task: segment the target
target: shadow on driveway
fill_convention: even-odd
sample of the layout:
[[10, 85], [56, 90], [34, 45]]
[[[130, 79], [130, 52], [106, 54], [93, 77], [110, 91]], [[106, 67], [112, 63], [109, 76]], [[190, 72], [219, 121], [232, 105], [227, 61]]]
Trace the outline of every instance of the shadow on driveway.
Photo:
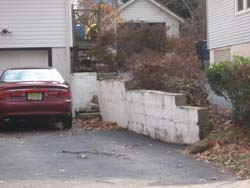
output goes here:
[[62, 129], [61, 125], [58, 123], [52, 123], [45, 120], [44, 121], [38, 120], [31, 120], [27, 121], [17, 121], [5, 123], [2, 123], [0, 126], [0, 133], [5, 134], [16, 134], [37, 132], [51, 132], [58, 131]]

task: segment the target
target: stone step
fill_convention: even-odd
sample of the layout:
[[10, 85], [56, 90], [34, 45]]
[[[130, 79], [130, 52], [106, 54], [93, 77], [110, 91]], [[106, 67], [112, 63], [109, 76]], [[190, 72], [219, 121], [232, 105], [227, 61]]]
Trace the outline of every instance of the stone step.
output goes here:
[[76, 119], [87, 120], [97, 118], [101, 118], [101, 113], [78, 113], [80, 114], [76, 114]]

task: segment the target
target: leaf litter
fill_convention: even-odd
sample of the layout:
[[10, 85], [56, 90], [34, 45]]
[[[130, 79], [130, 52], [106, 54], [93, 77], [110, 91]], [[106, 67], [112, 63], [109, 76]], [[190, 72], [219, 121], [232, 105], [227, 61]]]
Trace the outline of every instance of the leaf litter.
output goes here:
[[[231, 109], [222, 109], [215, 106], [210, 106], [210, 122], [213, 126], [213, 130], [208, 138], [210, 143], [209, 147], [206, 151], [198, 153], [193, 155], [197, 160], [202, 160], [206, 162], [211, 163], [220, 168], [224, 172], [229, 172], [235, 175], [239, 179], [250, 179], [250, 128], [244, 127], [236, 124], [231, 121]], [[189, 146], [183, 153], [190, 154]]]

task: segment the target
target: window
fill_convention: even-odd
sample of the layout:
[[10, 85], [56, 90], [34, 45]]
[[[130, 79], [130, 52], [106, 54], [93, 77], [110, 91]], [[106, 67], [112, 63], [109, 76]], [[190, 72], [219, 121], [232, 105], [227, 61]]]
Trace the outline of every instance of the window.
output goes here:
[[217, 63], [224, 61], [230, 61], [231, 59], [231, 48], [226, 48], [228, 49], [219, 50], [215, 50], [214, 53], [214, 62]]
[[236, 14], [244, 13], [245, 12], [250, 11], [250, 0], [236, 0], [235, 2], [235, 6]]
[[64, 81], [60, 74], [54, 69], [10, 69], [12, 70], [7, 70], [4, 74], [1, 81], [4, 82], [8, 83], [19, 82], [26, 82], [39, 81], [43, 82], [44, 81], [63, 82], [65, 82]]
[[244, 0], [237, 0], [237, 11], [240, 12], [244, 10]]

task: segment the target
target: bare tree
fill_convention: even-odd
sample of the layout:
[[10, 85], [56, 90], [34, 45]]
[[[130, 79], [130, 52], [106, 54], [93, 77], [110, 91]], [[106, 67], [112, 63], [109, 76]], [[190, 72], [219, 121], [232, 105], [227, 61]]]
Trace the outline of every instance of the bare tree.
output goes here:
[[112, 0], [112, 3], [113, 7], [118, 8], [119, 6], [118, 1], [116, 0]]
[[[190, 34], [197, 36], [197, 38], [201, 39], [201, 38], [205, 39], [206, 37], [206, 0], [155, 0], [160, 3], [174, 12], [185, 19], [187, 21], [186, 22], [182, 28], [183, 28], [183, 33], [186, 35], [192, 35]], [[124, 0], [125, 3], [126, 0]]]
[[[102, 30], [107, 30], [114, 29], [115, 24], [121, 20], [121, 18], [119, 12], [119, 6], [117, 0], [112, 0], [111, 3], [105, 3], [105, 1], [103, 0], [77, 0], [78, 2], [78, 7], [82, 9], [88, 9], [89, 11], [94, 10], [100, 10], [101, 18], [101, 22], [98, 22], [98, 28], [100, 25], [101, 29]], [[87, 14], [89, 14], [88, 11]]]

